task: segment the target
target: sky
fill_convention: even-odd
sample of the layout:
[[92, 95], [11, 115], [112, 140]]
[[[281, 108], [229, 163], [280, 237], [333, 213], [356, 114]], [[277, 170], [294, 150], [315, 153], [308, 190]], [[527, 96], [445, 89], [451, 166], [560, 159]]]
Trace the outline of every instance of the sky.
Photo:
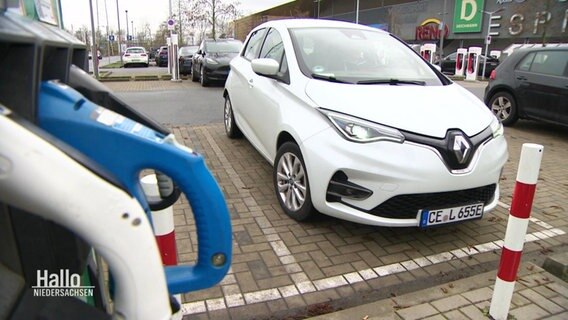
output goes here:
[[[147, 22], [153, 31], [157, 30], [160, 23], [167, 20], [169, 9], [169, 0], [91, 0], [93, 5], [93, 13], [95, 28], [98, 26], [104, 31], [107, 25], [112, 29], [117, 30], [117, 2], [119, 7], [121, 29], [126, 29], [125, 23], [126, 19], [126, 15], [125, 10], [128, 10], [129, 29], [133, 25], [136, 31], [141, 30]], [[90, 29], [91, 25], [89, 5], [89, 0], [60, 0], [62, 12], [64, 27], [69, 30], [76, 30], [84, 26]], [[276, 6], [292, 0], [240, 0], [239, 9], [246, 15]], [[174, 5], [178, 1], [172, 0], [172, 10], [176, 11]], [[98, 5], [98, 16], [97, 13], [97, 3]]]

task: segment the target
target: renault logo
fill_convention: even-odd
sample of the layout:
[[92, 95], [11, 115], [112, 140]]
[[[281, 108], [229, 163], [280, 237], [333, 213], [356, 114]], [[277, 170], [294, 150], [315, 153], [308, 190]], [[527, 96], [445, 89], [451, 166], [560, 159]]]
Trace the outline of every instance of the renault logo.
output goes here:
[[451, 143], [451, 148], [459, 164], [464, 164], [468, 160], [471, 149], [471, 145], [467, 138], [461, 133], [457, 133], [451, 137], [454, 139]]

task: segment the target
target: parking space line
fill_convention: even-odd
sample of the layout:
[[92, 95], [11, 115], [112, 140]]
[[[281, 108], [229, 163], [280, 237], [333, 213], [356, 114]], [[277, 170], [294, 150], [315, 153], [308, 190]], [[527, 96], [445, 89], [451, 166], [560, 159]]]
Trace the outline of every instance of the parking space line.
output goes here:
[[[315, 280], [309, 279], [269, 220], [265, 216], [253, 215], [255, 221], [262, 231], [272, 250], [289, 274], [293, 284], [289, 285], [243, 293], [238, 285], [232, 269], [221, 283], [223, 297], [190, 302], [182, 304], [182, 314], [187, 315], [242, 306], [301, 295], [307, 293], [327, 290], [377, 278], [384, 277], [417, 269], [423, 267], [472, 256], [501, 249], [504, 241], [500, 240], [456, 249], [450, 251], [391, 264], [333, 276]], [[236, 171], [231, 165], [223, 151], [205, 128], [197, 128], [204, 136], [221, 163], [237, 189], [246, 196], [251, 194]], [[531, 242], [547, 239], [566, 234], [564, 230], [557, 228], [538, 219], [532, 217], [530, 221], [545, 229], [526, 235], [525, 242]], [[258, 207], [254, 198], [251, 196], [247, 198], [247, 205]], [[499, 201], [498, 205], [506, 209], [511, 207]]]
[[[425, 257], [418, 258], [375, 268], [358, 271], [311, 281], [304, 275], [295, 274], [291, 276], [297, 280], [296, 286], [290, 285], [276, 288], [245, 293], [246, 304], [262, 302], [299, 295], [304, 293], [331, 289], [363, 281], [413, 270], [421, 267], [440, 263], [501, 249], [503, 241], [501, 240], [456, 249], [451, 251]], [[526, 235], [525, 239], [526, 243], [536, 241], [543, 240], [566, 234], [562, 229], [555, 228], [535, 218], [530, 219], [539, 226], [545, 225], [549, 227], [545, 230], [539, 231]], [[199, 313], [205, 312], [204, 308], [204, 301], [199, 301], [183, 304], [182, 310], [184, 315]], [[209, 299], [207, 303], [209, 306]]]
[[[305, 274], [284, 242], [276, 232], [271, 223], [266, 217], [254, 217], [255, 221], [264, 233], [266, 240], [270, 245], [282, 264], [284, 265], [287, 272], [292, 274], [291, 277], [301, 293], [312, 292], [316, 290], [313, 284]], [[239, 299], [230, 300], [232, 304], [241, 305], [265, 301], [273, 300], [282, 297], [277, 289], [271, 289], [244, 294], [244, 301]], [[230, 163], [223, 151], [218, 145], [211, 134], [204, 127], [200, 129], [221, 163], [226, 164]], [[251, 194], [244, 188], [246, 187], [239, 175], [233, 167], [229, 165], [225, 165], [224, 167], [228, 175], [232, 177], [232, 182], [241, 192]], [[259, 206], [251, 195], [249, 202], [252, 206]]]

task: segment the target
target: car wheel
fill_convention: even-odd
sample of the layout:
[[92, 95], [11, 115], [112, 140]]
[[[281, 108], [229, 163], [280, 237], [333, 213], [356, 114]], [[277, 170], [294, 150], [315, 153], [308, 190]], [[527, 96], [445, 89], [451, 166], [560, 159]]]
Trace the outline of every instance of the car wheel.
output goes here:
[[149, 67], [149, 63], [146, 63], [145, 66], [147, 69]]
[[502, 123], [505, 126], [509, 126], [514, 124], [518, 119], [518, 112], [516, 103], [513, 97], [509, 93], [501, 91], [494, 94], [490, 99], [489, 106], [491, 110]]
[[233, 139], [241, 137], [242, 133], [238, 127], [235, 121], [231, 101], [228, 95], [225, 96], [224, 113], [224, 122], [226, 134], [229, 138]]
[[205, 72], [204, 67], [201, 67], [200, 72], [200, 82], [203, 87], [205, 87], [209, 85], [209, 82], [207, 78]]
[[285, 142], [279, 149], [277, 153], [273, 170], [273, 180], [276, 196], [284, 212], [296, 221], [304, 221], [314, 216], [315, 210], [312, 204], [308, 177], [303, 158], [299, 148], [294, 142]]
[[191, 78], [191, 79], [193, 82], [197, 82], [198, 80], [197, 74], [196, 69], [195, 71], [192, 67]]

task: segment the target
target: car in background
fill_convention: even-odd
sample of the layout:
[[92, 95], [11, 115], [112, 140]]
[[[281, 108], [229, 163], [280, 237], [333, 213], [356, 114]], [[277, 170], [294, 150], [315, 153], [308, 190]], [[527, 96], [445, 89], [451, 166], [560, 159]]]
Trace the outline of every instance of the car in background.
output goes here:
[[[440, 65], [442, 73], [449, 74], [455, 74], [455, 70], [457, 53], [455, 52], [443, 58]], [[491, 73], [499, 64], [499, 59], [490, 56], [487, 60], [485, 72], [486, 79]], [[486, 58], [484, 55], [480, 55], [478, 62], [478, 74], [480, 77], [483, 73], [483, 65]], [[467, 61], [465, 61], [465, 70], [467, 70]]]
[[226, 80], [230, 70], [229, 62], [238, 55], [242, 47], [242, 41], [231, 39], [205, 39], [201, 44], [197, 52], [193, 55], [192, 62], [192, 82], [200, 81], [202, 86], [206, 86], [212, 81], [224, 81]]
[[122, 58], [124, 68], [135, 65], [140, 65], [145, 67], [149, 67], [149, 57], [144, 47], [128, 47], [125, 52]]
[[160, 67], [167, 67], [168, 65], [168, 47], [166, 46], [161, 46], [157, 51], [156, 53], [155, 60], [157, 66]]
[[519, 49], [507, 58], [491, 73], [489, 83], [485, 90], [484, 102], [505, 126], [513, 125], [519, 118], [538, 120], [568, 126], [568, 48], [558, 48], [540, 47], [542, 48]]
[[192, 58], [194, 54], [198, 49], [200, 47], [196, 46], [182, 46], [178, 51], [179, 69], [180, 74], [184, 75], [185, 74], [190, 74], [192, 69]]
[[284, 213], [298, 221], [306, 220], [318, 212], [357, 223], [395, 227], [428, 227], [480, 218], [498, 205], [500, 173], [508, 158], [507, 147], [502, 125], [480, 100], [466, 89], [450, 80], [396, 37], [385, 31], [357, 24], [338, 21], [314, 19], [291, 19], [270, 21], [255, 27], [248, 36], [241, 53], [231, 61], [229, 76], [225, 84], [223, 113], [226, 134], [230, 139], [245, 135], [251, 144], [273, 167], [273, 191]]

